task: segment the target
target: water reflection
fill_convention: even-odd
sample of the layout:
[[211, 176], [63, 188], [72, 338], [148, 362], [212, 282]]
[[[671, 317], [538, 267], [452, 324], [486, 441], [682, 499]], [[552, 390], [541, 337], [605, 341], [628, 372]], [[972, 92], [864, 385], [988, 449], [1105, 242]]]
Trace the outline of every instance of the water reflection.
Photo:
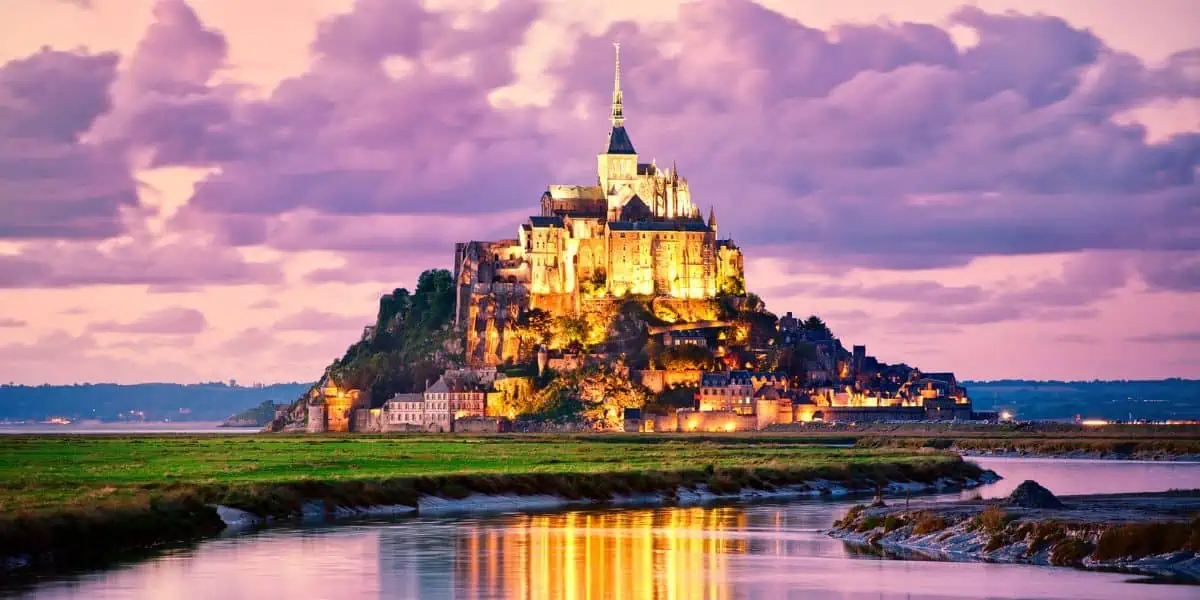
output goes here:
[[[735, 507], [629, 510], [512, 516], [502, 529], [491, 523], [475, 523], [461, 527], [453, 539], [453, 572], [456, 595], [463, 597], [558, 598], [569, 600], [591, 598], [660, 598], [668, 600], [709, 597], [716, 599], [729, 598], [728, 554], [747, 554], [750, 545], [745, 535], [736, 535], [747, 528], [748, 518], [744, 509]], [[381, 555], [405, 557], [407, 553], [389, 551], [391, 543], [404, 543], [402, 531], [381, 539]]]
[[[812, 500], [785, 503], [695, 507], [581, 510], [547, 514], [505, 514], [413, 519], [399, 522], [269, 530], [252, 535], [217, 540], [109, 571], [44, 582], [22, 593], [40, 598], [180, 599], [437, 598], [593, 599], [790, 598], [850, 600], [904, 598], [1197, 598], [1197, 587], [1129, 584], [1127, 576], [1021, 565], [884, 560], [852, 550], [820, 533], [853, 502]], [[985, 496], [1003, 495], [1013, 479], [1033, 477], [1055, 490], [1104, 491], [1116, 481], [1146, 490], [1200, 486], [1200, 465], [1083, 464], [1059, 461], [1044, 465], [1011, 461], [987, 465], [1011, 479], [983, 492]]]

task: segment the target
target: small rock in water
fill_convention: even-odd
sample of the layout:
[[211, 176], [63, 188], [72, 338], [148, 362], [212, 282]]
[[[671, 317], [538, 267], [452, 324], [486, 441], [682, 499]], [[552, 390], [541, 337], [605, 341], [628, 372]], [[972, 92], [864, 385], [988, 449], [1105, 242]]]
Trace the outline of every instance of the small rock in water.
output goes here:
[[1063, 503], [1056, 498], [1049, 490], [1032, 480], [1026, 480], [1015, 489], [1006, 500], [1006, 504], [1029, 508], [1060, 508], [1064, 507]]

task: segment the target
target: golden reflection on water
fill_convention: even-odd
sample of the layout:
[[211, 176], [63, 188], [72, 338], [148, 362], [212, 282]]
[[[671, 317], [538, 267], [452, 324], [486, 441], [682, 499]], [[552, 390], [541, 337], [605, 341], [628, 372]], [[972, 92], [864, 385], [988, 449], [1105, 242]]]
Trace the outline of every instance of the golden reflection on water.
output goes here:
[[746, 529], [747, 515], [737, 507], [697, 508], [581, 512], [514, 516], [510, 526], [503, 529], [478, 527], [463, 528], [456, 542], [455, 575], [459, 591], [469, 598], [488, 597], [579, 600], [606, 598], [636, 600], [646, 598], [666, 600], [704, 598], [722, 599], [730, 597], [731, 583], [728, 578], [728, 554], [748, 552], [744, 537], [729, 534]]

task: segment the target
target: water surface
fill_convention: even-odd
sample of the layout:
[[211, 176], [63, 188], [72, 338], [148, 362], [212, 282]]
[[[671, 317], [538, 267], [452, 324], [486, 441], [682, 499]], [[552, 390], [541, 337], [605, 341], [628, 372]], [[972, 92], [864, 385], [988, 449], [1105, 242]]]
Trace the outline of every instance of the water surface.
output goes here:
[[[1200, 587], [1128, 583], [1129, 576], [1050, 567], [881, 559], [859, 553], [820, 533], [854, 501], [808, 501], [701, 507], [581, 510], [541, 514], [503, 514], [432, 518], [311, 528], [273, 529], [250, 535], [223, 538], [103, 572], [45, 581], [16, 593], [41, 598], [79, 597], [104, 599], [419, 598], [622, 599], [773, 598], [837, 599], [948, 598], [1061, 598], [1120, 599], [1200, 598]], [[1003, 496], [1024, 478], [1034, 478], [1059, 494], [1200, 488], [1200, 463], [1156, 463], [1005, 458], [976, 459], [1008, 479], [980, 490], [985, 497]]]

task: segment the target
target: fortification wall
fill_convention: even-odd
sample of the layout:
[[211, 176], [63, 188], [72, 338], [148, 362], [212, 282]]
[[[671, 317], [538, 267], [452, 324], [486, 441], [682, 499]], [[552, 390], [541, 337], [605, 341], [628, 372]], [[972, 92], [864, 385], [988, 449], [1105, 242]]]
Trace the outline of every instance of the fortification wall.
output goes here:
[[699, 370], [631, 370], [630, 374], [633, 381], [642, 385], [656, 393], [660, 393], [669, 388], [679, 386], [698, 386], [703, 371]]

